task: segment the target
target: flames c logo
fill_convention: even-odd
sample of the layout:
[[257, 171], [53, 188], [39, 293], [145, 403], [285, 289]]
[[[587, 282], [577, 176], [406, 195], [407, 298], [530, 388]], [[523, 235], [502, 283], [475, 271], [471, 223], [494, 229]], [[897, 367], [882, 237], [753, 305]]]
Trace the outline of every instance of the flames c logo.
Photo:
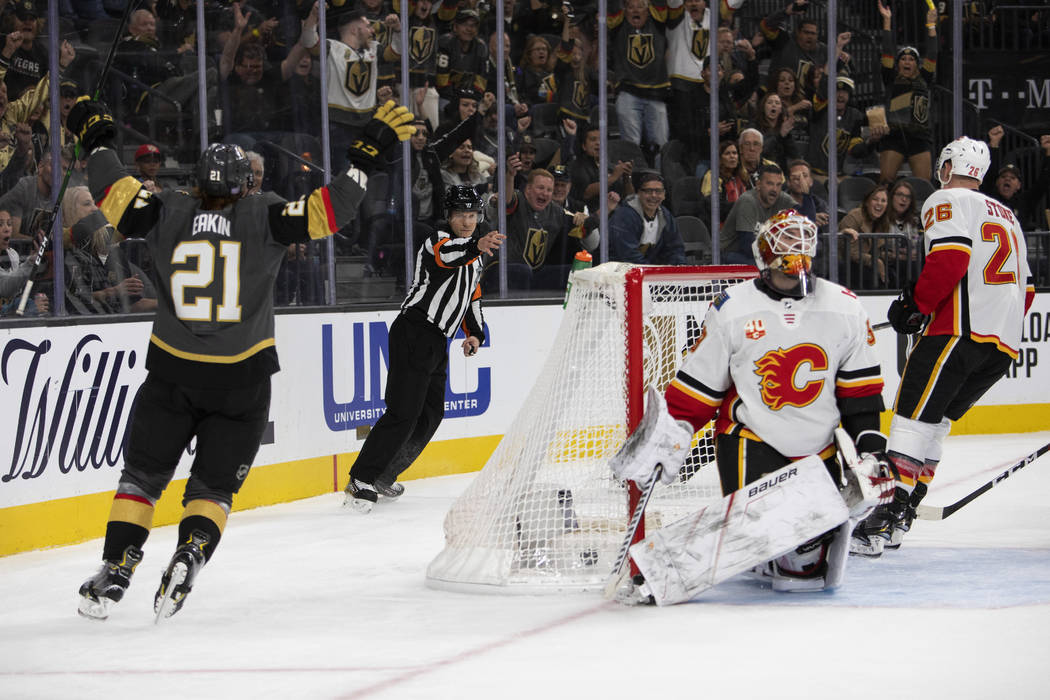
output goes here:
[[821, 347], [811, 344], [800, 344], [787, 349], [770, 350], [755, 362], [755, 374], [761, 377], [761, 395], [764, 402], [774, 411], [786, 406], [805, 407], [814, 401], [820, 394], [825, 383], [823, 379], [806, 380], [799, 385], [796, 376], [803, 365], [808, 364], [811, 372], [827, 371], [829, 365], [827, 356]]

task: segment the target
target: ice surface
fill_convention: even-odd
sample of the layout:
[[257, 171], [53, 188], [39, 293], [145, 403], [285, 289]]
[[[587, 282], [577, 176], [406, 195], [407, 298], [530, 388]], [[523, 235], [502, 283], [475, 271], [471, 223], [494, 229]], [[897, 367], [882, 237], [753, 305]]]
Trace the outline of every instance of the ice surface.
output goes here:
[[[152, 600], [159, 576], [176, 544], [173, 526], [155, 530], [129, 592], [105, 623], [76, 616], [76, 589], [99, 565], [101, 541], [0, 558], [0, 697], [7, 698], [464, 698], [803, 698], [886, 699], [1046, 698], [1050, 644], [1050, 458], [1044, 456], [943, 522], [918, 521], [901, 549], [875, 561], [852, 558], [844, 589], [832, 594], [775, 594], [752, 580], [734, 579], [685, 606], [626, 609], [595, 594], [548, 596], [469, 595], [425, 588], [424, 568], [443, 546], [442, 517], [472, 475], [408, 482], [405, 496], [363, 515], [341, 509], [341, 493], [232, 515], [216, 558], [203, 570], [182, 612], [159, 626], [153, 625]], [[1049, 433], [949, 438], [944, 461], [926, 503], [947, 505], [1002, 470], [1000, 466], [1050, 440]]]

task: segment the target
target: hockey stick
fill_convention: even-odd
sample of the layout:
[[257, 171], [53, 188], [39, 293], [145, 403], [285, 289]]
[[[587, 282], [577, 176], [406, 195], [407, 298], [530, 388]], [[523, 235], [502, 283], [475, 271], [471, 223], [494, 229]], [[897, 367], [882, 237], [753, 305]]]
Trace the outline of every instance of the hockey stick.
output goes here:
[[645, 509], [663, 470], [662, 464], [658, 464], [645, 484], [644, 489], [635, 508], [627, 527], [625, 538], [622, 544], [612, 571], [605, 585], [603, 594], [606, 600], [612, 600], [624, 577], [628, 551], [642, 519]]
[[[15, 312], [17, 316], [23, 316], [30, 295], [34, 284], [34, 276], [38, 273], [49, 244], [54, 238], [53, 229], [59, 210], [73, 170], [80, 155], [80, 144], [77, 140], [74, 144], [73, 158], [65, 173], [47, 222], [45, 234], [35, 254], [31, 273], [25, 284], [18, 306]], [[129, 1], [126, 6], [120, 22], [118, 26], [105, 63], [97, 81], [92, 96], [92, 100], [98, 100], [114, 59], [117, 46], [121, 39], [132, 9], [137, 4]]]
[[1050, 450], [1050, 442], [1040, 447], [1011, 465], [1004, 471], [963, 498], [949, 505], [940, 507], [919, 505], [916, 509], [916, 517], [926, 520], [943, 520], [1001, 482], [1005, 480], [1015, 472], [1021, 469]]

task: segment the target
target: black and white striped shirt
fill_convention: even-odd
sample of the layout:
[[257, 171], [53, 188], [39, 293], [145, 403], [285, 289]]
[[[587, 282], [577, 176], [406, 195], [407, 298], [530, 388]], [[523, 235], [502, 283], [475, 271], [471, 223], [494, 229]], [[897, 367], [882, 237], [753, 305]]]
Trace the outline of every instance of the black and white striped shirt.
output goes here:
[[417, 252], [413, 283], [401, 307], [403, 311], [411, 308], [421, 312], [448, 337], [452, 338], [461, 326], [465, 334], [484, 341], [480, 280], [482, 265], [477, 234], [465, 239], [439, 230], [426, 239]]

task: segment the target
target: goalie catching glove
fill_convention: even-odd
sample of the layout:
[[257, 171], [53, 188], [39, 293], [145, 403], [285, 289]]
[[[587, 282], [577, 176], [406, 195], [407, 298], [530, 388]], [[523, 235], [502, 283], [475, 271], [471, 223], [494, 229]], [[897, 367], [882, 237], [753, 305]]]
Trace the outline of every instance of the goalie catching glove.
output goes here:
[[887, 312], [887, 317], [890, 324], [898, 333], [908, 335], [921, 333], [929, 317], [922, 314], [914, 300], [914, 282], [904, 287], [899, 297], [892, 302]]
[[79, 98], [72, 107], [67, 118], [67, 128], [77, 137], [84, 152], [89, 153], [100, 146], [109, 147], [116, 136], [116, 127], [112, 116], [104, 105], [85, 95]]
[[361, 134], [348, 148], [347, 157], [355, 167], [368, 173], [383, 165], [383, 160], [392, 146], [408, 139], [415, 133], [414, 116], [406, 107], [397, 105], [391, 100], [380, 106], [376, 111], [372, 119], [365, 125]]
[[693, 433], [692, 426], [687, 422], [674, 420], [669, 413], [663, 395], [650, 385], [647, 394], [646, 410], [636, 429], [610, 461], [610, 467], [618, 480], [631, 480], [644, 487], [658, 465], [663, 467], [659, 479], [666, 485], [674, 482], [689, 451]]

